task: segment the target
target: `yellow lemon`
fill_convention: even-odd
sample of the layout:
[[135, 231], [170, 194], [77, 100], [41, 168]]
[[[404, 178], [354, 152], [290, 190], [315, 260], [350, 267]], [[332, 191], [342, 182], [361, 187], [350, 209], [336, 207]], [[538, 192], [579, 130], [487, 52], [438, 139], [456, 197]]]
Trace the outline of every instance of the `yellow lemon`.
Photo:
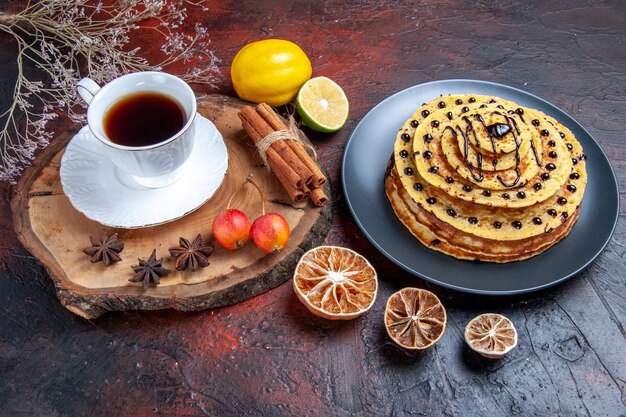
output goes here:
[[258, 103], [264, 102], [274, 107], [286, 104], [294, 98], [301, 87], [312, 76], [312, 69], [310, 61], [302, 49], [294, 43], [286, 40], [274, 39], [268, 39], [250, 43], [242, 48], [236, 55], [231, 66], [231, 77], [234, 88], [239, 97], [246, 100]]

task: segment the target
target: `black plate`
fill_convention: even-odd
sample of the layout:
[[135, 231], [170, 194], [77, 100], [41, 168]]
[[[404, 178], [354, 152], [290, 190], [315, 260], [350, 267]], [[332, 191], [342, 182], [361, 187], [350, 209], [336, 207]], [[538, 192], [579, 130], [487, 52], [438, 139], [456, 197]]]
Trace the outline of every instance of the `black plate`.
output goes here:
[[[616, 178], [608, 159], [598, 144], [584, 128], [564, 111], [536, 96], [515, 88], [490, 82], [471, 80], [441, 80], [418, 85], [399, 92], [381, 102], [364, 117], [353, 132], [345, 150], [342, 172], [344, 191], [351, 211], [363, 233], [385, 256], [412, 274], [446, 287], [466, 292], [496, 295], [505, 295], [535, 291], [561, 282], [575, 275], [591, 263], [607, 244], [615, 228], [619, 210], [619, 196]], [[384, 171], [392, 151], [397, 131], [421, 103], [427, 102], [441, 95], [471, 93], [498, 96], [527, 107], [538, 109], [555, 118], [570, 129], [580, 142], [587, 157], [588, 182], [578, 220], [567, 238], [543, 253], [525, 261], [502, 264], [460, 260], [428, 249], [415, 239], [396, 217], [384, 192]]]

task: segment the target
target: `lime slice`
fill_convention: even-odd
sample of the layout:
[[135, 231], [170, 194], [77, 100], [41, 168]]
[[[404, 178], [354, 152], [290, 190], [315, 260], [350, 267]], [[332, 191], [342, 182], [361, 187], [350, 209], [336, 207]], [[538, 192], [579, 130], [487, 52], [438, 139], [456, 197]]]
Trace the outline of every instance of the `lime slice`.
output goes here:
[[347, 120], [349, 111], [349, 105], [347, 97], [341, 87], [327, 77], [316, 77], [306, 82], [299, 91], [296, 100], [298, 113], [300, 114], [303, 124], [316, 131], [326, 133], [338, 131], [344, 126]]

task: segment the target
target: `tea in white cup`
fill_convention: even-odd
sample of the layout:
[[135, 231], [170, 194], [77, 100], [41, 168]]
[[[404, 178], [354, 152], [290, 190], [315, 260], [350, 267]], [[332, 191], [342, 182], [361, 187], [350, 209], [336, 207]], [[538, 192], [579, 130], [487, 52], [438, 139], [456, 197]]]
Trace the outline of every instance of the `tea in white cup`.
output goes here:
[[157, 188], [172, 184], [183, 176], [186, 162], [192, 152], [195, 138], [196, 99], [190, 86], [179, 78], [162, 72], [138, 72], [119, 77], [102, 87], [89, 78], [82, 79], [77, 86], [79, 93], [89, 106], [87, 116], [89, 129], [95, 138], [105, 145], [106, 154], [119, 169], [131, 175], [136, 182], [146, 187]]

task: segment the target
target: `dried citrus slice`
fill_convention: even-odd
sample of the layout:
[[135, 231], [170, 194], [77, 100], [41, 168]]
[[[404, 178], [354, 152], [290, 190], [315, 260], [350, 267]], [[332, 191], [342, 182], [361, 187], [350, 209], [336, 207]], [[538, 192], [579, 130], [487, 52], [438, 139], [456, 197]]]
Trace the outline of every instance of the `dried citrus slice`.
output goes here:
[[405, 349], [414, 350], [420, 350], [428, 348], [438, 341], [445, 331], [447, 318], [445, 309], [436, 295], [429, 291], [416, 288], [404, 288], [390, 296], [387, 302], [384, 320], [386, 329], [389, 336], [394, 342]]
[[517, 333], [515, 327], [509, 319], [499, 314], [490, 313], [477, 316], [468, 323], [465, 330], [465, 339], [471, 349], [484, 356], [490, 358], [500, 358], [514, 348], [517, 343]]
[[321, 246], [310, 250], [303, 255], [295, 269], [293, 282], [296, 295], [303, 304], [315, 315], [332, 320], [349, 320], [359, 316], [371, 308], [376, 298], [378, 286], [376, 272], [369, 262], [361, 255], [349, 249], [332, 246]]

